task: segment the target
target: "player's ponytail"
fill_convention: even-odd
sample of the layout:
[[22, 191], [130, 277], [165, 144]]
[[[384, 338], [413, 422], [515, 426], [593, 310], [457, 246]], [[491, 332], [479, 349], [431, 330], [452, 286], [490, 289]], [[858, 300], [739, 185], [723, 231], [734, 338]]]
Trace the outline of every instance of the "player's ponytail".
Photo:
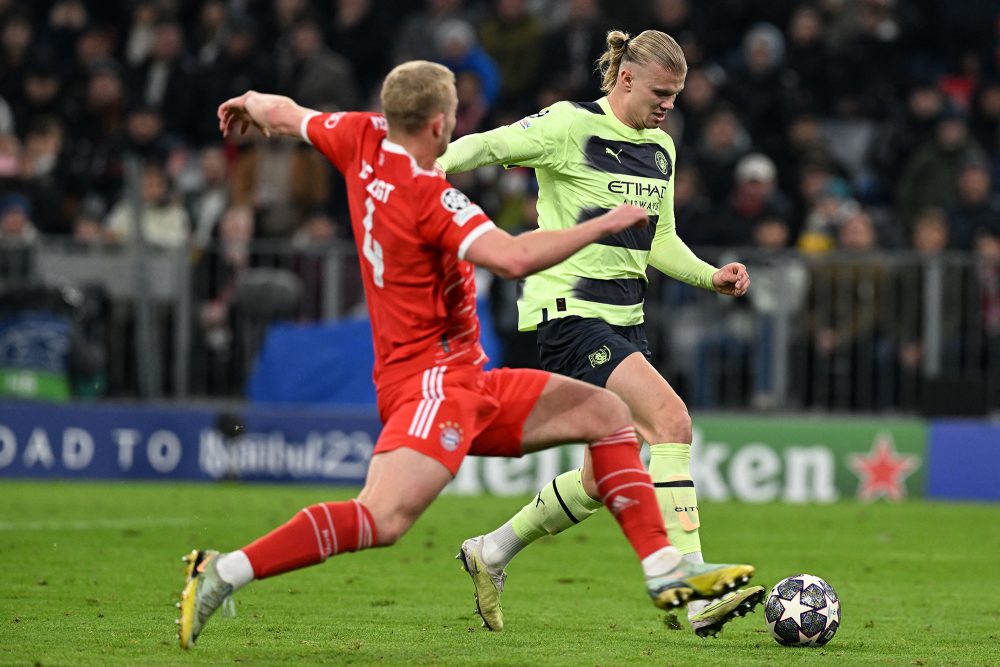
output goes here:
[[646, 30], [633, 38], [629, 33], [613, 29], [606, 34], [607, 49], [597, 61], [597, 69], [602, 77], [601, 91], [608, 93], [616, 84], [622, 63], [629, 62], [639, 65], [655, 63], [660, 65], [669, 72], [686, 73], [687, 65], [682, 49], [674, 39], [665, 33], [654, 30]]

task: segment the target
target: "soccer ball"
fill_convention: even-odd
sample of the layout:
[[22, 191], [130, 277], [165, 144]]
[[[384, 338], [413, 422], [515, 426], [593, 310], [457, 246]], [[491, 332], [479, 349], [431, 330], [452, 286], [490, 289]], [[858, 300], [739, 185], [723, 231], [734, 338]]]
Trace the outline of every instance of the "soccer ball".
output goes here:
[[769, 630], [778, 643], [787, 646], [822, 646], [829, 642], [837, 631], [841, 622], [840, 600], [832, 587], [821, 578], [806, 574], [798, 574], [784, 579], [774, 586], [769, 595], [765, 607], [765, 619]]

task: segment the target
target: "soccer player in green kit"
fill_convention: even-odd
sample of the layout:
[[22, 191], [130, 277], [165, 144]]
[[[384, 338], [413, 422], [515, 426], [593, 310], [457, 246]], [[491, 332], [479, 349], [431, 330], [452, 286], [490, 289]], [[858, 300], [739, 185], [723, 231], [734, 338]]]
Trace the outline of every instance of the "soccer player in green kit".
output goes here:
[[[541, 229], [568, 228], [625, 202], [646, 208], [652, 224], [647, 229], [626, 231], [588, 246], [560, 264], [526, 278], [518, 305], [520, 330], [536, 330], [542, 368], [611, 389], [630, 406], [639, 432], [652, 448], [649, 467], [671, 542], [693, 563], [702, 563], [698, 503], [690, 473], [691, 421], [684, 402], [652, 365], [643, 325], [643, 305], [647, 265], [686, 283], [731, 296], [743, 296], [751, 285], [745, 266], [736, 262], [717, 268], [697, 258], [676, 233], [673, 212], [675, 149], [672, 138], [659, 128], [684, 86], [688, 64], [673, 37], [650, 29], [634, 37], [619, 31], [608, 32], [607, 49], [598, 62], [605, 97], [591, 103], [559, 102], [514, 124], [456, 140], [438, 162], [445, 172], [461, 172], [487, 165], [534, 167], [539, 185], [537, 209]], [[545, 534], [556, 534], [582, 521], [602, 506], [588, 456], [582, 468], [559, 475], [510, 520], [492, 532], [465, 541], [458, 556], [475, 583], [477, 607], [486, 627], [498, 631], [504, 626], [500, 597], [506, 577], [505, 567], [520, 550]], [[716, 634], [726, 622], [753, 609], [765, 596], [761, 586], [734, 591], [714, 600], [688, 603], [688, 616], [694, 630], [700, 635]]]

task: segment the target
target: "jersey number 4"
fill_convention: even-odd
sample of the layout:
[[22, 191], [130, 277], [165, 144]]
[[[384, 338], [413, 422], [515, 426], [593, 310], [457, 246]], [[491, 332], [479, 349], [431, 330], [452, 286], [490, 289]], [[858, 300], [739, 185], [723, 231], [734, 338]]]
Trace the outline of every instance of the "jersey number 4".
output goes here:
[[372, 265], [373, 273], [373, 281], [376, 286], [380, 288], [384, 286], [384, 270], [383, 251], [381, 245], [373, 238], [372, 233], [373, 219], [375, 208], [375, 204], [371, 197], [365, 199], [366, 214], [363, 220], [363, 225], [365, 232], [363, 242], [363, 254], [366, 260]]

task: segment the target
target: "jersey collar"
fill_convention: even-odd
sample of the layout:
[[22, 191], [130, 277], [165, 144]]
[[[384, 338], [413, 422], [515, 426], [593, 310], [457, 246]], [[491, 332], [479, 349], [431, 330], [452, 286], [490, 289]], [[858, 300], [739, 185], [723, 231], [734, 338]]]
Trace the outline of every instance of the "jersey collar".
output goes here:
[[618, 118], [613, 111], [606, 95], [597, 100], [597, 104], [604, 110], [605, 114], [609, 118], [609, 122], [618, 129], [620, 133], [631, 138], [639, 139], [644, 137], [647, 130], [638, 130], [627, 125]]
[[435, 171], [422, 169], [415, 159], [403, 146], [391, 141], [386, 136], [382, 141], [382, 149], [388, 152], [407, 156], [410, 160], [414, 176], [420, 175], [437, 176]]

